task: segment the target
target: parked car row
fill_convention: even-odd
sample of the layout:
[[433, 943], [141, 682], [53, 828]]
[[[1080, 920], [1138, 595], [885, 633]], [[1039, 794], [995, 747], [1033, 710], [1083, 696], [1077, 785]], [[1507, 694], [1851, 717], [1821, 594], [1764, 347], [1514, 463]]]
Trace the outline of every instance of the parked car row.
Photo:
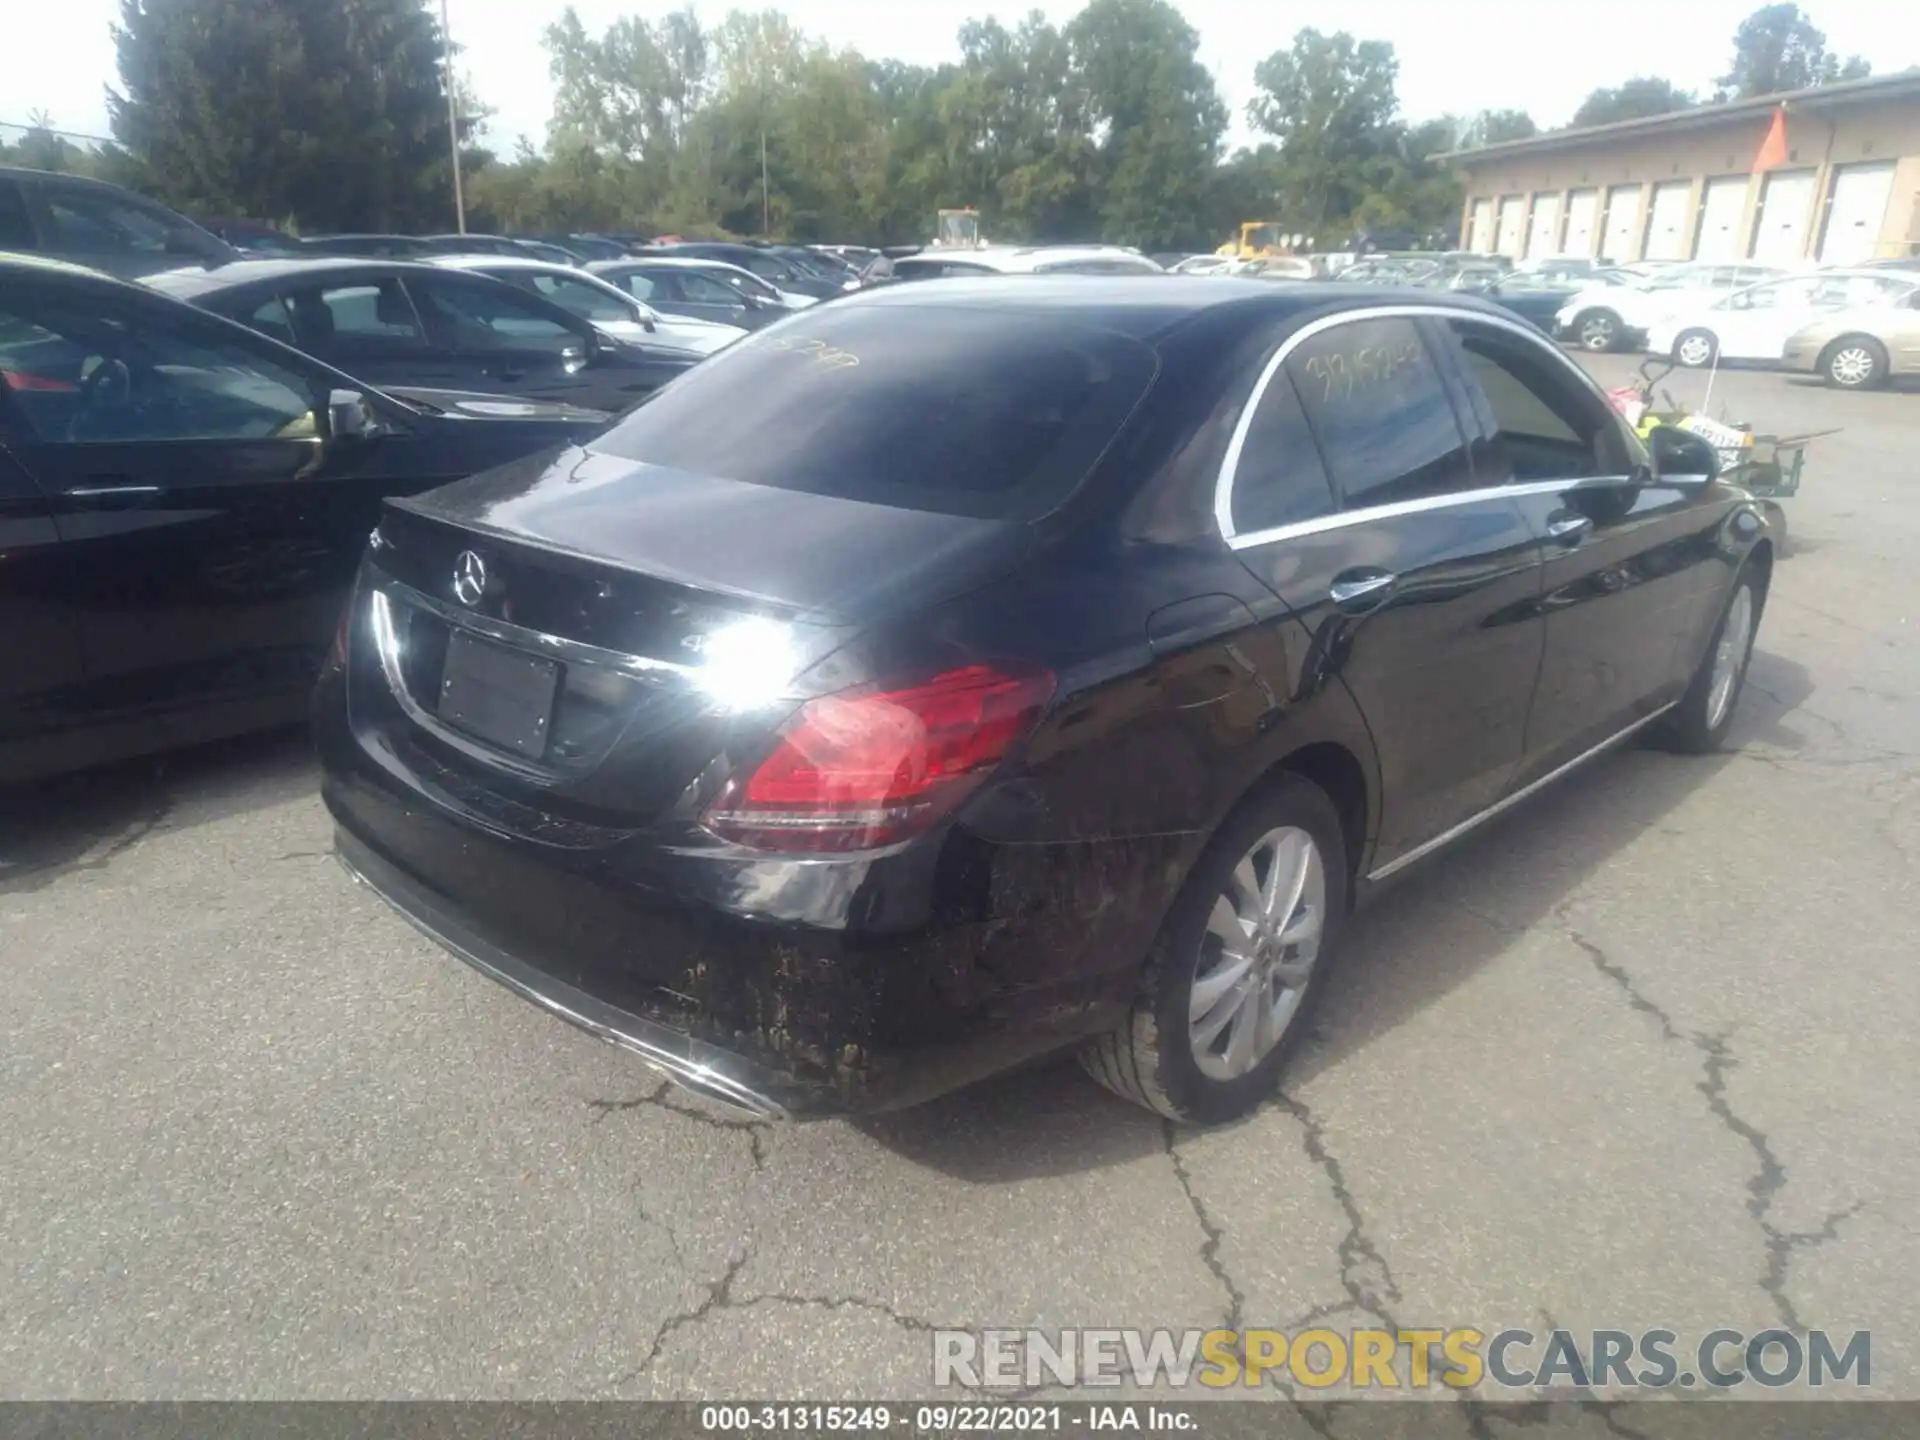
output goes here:
[[1920, 271], [1897, 264], [1794, 271], [1752, 264], [1675, 264], [1649, 275], [1609, 276], [1569, 296], [1554, 318], [1559, 330], [1585, 349], [1644, 349], [1697, 369], [1724, 361], [1775, 364], [1820, 375], [1840, 388], [1866, 388], [1920, 369]]

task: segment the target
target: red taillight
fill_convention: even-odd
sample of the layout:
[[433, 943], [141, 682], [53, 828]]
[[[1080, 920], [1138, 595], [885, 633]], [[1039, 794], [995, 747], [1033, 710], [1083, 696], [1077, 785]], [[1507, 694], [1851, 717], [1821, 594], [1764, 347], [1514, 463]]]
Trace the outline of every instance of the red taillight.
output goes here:
[[348, 659], [351, 633], [354, 611], [354, 602], [350, 597], [342, 611], [331, 646], [329, 661], [333, 666], [344, 666]]
[[69, 381], [12, 370], [0, 370], [0, 381], [13, 391], [42, 391], [66, 393], [76, 392], [80, 386]]
[[826, 697], [808, 702], [783, 729], [775, 749], [744, 782], [734, 784], [707, 815], [707, 826], [723, 837], [760, 848], [811, 851], [841, 851], [870, 848], [906, 838], [951, 809], [986, 776], [1029, 731], [1054, 691], [1054, 677], [1044, 671], [1013, 672], [977, 665], [942, 673], [921, 685], [883, 692]]

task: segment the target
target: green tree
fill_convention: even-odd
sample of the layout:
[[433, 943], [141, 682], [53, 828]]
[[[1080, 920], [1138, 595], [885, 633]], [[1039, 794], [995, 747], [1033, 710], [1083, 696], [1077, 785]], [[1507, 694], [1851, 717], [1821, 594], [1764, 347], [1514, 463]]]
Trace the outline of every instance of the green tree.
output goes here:
[[1616, 87], [1600, 87], [1591, 92], [1574, 113], [1570, 124], [1575, 127], [1595, 126], [1671, 113], [1688, 108], [1695, 103], [1691, 96], [1677, 89], [1670, 81], [1656, 77], [1635, 77]]
[[1084, 97], [1084, 118], [1096, 139], [1092, 165], [1094, 202], [1104, 239], [1153, 249], [1204, 243], [1208, 232], [1205, 213], [1209, 176], [1218, 162], [1228, 116], [1210, 73], [1198, 60], [1199, 35], [1167, 0], [1092, 0], [1064, 32], [1075, 70], [1069, 97]]
[[1271, 216], [1319, 238], [1347, 225], [1400, 151], [1403, 135], [1397, 123], [1397, 60], [1390, 43], [1358, 40], [1343, 31], [1328, 35], [1308, 27], [1297, 33], [1289, 49], [1270, 54], [1254, 70], [1258, 93], [1247, 109], [1252, 123], [1277, 141], [1276, 167], [1280, 194], [1280, 212]]
[[933, 99], [938, 125], [939, 179], [943, 187], [919, 221], [923, 238], [934, 224], [933, 208], [975, 205], [983, 211], [984, 227], [991, 237], [1013, 239], [1061, 234], [1087, 236], [1097, 223], [1091, 204], [1091, 173], [1096, 153], [1085, 109], [1074, 83], [1074, 55], [1067, 37], [1035, 10], [1012, 31], [994, 19], [967, 22], [959, 32], [961, 63], [942, 76]]
[[307, 228], [440, 228], [453, 219], [443, 38], [422, 0], [121, 0], [121, 21], [114, 29], [122, 87], [108, 96], [114, 134], [151, 176], [154, 189], [176, 204], [295, 223]]
[[1483, 110], [1463, 122], [1450, 123], [1452, 148], [1469, 149], [1533, 137], [1539, 133], [1539, 127], [1530, 114], [1520, 109]]
[[1866, 59], [1856, 56], [1844, 60], [1827, 50], [1825, 35], [1795, 3], [1775, 3], [1758, 8], [1742, 22], [1735, 33], [1732, 66], [1719, 81], [1723, 98], [1746, 98], [1803, 89], [1835, 81], [1863, 78], [1871, 71]]

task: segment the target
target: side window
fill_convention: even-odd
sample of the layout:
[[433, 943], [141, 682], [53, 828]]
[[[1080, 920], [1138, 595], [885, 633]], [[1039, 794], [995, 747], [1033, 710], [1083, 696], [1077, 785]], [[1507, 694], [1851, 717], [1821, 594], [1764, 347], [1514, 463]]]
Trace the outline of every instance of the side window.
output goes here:
[[288, 345], [296, 344], [292, 315], [284, 299], [276, 295], [254, 309], [244, 320], [248, 326]]
[[676, 299], [671, 283], [664, 278], [656, 278], [640, 272], [630, 272], [613, 277], [613, 282], [638, 299], [651, 302], [658, 300], [671, 301]]
[[1403, 318], [1340, 323], [1307, 339], [1293, 351], [1285, 364], [1346, 509], [1430, 498], [1472, 488], [1474, 482], [1463, 437], [1434, 362], [1414, 324]]
[[185, 234], [185, 227], [170, 213], [157, 207], [152, 209], [114, 196], [48, 185], [42, 189], [52, 229], [52, 248], [85, 251], [135, 252], [157, 256], [190, 249], [174, 239]]
[[314, 398], [304, 377], [222, 336], [206, 335], [170, 316], [163, 320], [141, 312], [104, 317], [99, 295], [7, 302], [0, 310], [0, 379], [40, 440], [57, 443], [304, 439], [318, 438]]
[[435, 278], [414, 279], [411, 286], [427, 325], [436, 337], [459, 348], [479, 350], [536, 349], [556, 352], [581, 349], [587, 342], [584, 336], [548, 315], [545, 307], [527, 303], [509, 287], [492, 284], [466, 284]]
[[590, 321], [631, 321], [635, 318], [632, 310], [597, 286], [567, 277], [535, 273], [529, 276], [533, 292]]
[[756, 255], [741, 257], [741, 264], [754, 274], [770, 282], [793, 278], [791, 267], [773, 256]]
[[24, 195], [18, 183], [10, 180], [0, 180], [0, 249], [31, 251], [37, 248], [37, 240]]
[[1241, 535], [1316, 518], [1332, 512], [1335, 504], [1329, 481], [1293, 382], [1284, 367], [1274, 375], [1259, 399], [1232, 477], [1231, 515], [1234, 532]]
[[1491, 475], [1483, 463], [1482, 483], [1556, 481], [1629, 473], [1636, 461], [1604, 407], [1558, 370], [1559, 362], [1533, 343], [1492, 327], [1457, 320], [1448, 322], [1459, 343], [1467, 380], [1477, 386], [1492, 421]]
[[373, 283], [327, 287], [317, 286], [289, 292], [287, 299], [301, 347], [322, 350], [335, 343], [376, 340], [386, 345], [424, 345], [424, 336], [417, 316], [398, 280], [384, 280]]

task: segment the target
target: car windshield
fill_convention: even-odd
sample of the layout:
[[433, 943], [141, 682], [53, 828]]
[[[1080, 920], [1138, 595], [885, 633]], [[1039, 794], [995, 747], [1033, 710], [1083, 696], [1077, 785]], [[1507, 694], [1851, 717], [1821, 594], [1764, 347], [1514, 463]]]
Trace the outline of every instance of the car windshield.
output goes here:
[[669, 385], [594, 445], [615, 455], [677, 470], [885, 505], [986, 518], [1033, 518], [1054, 508], [1079, 484], [1151, 383], [1157, 367], [1154, 351], [1127, 336], [1066, 321], [957, 309], [900, 305], [846, 310], [823, 306], [736, 344]]

